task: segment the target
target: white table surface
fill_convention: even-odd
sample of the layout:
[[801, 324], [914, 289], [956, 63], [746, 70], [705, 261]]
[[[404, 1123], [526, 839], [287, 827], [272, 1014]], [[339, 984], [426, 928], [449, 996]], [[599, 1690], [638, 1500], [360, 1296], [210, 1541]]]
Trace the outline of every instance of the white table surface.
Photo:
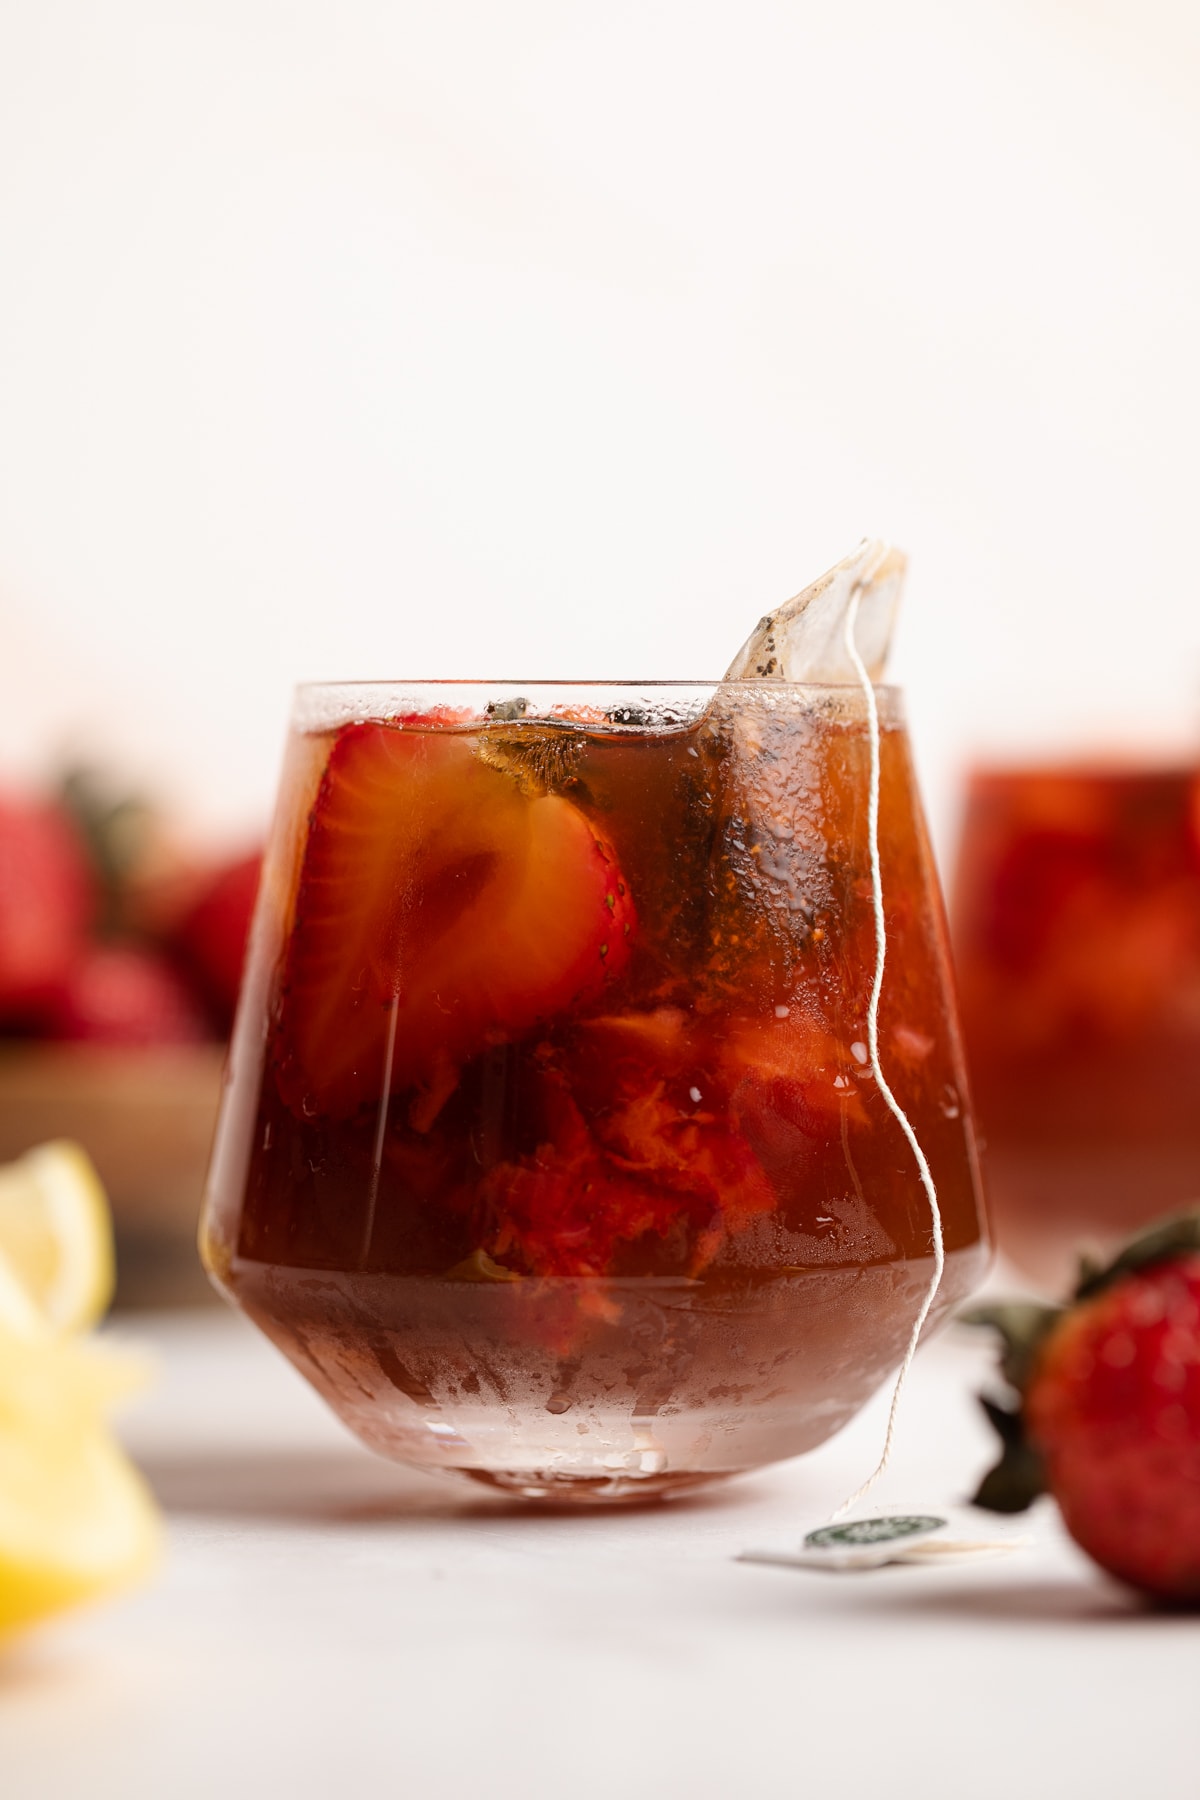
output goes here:
[[[1062, 1536], [1049, 1506], [1031, 1516], [1032, 1547], [991, 1563], [846, 1576], [745, 1565], [734, 1556], [749, 1545], [793, 1542], [872, 1466], [882, 1433], [882, 1400], [823, 1451], [696, 1499], [630, 1512], [548, 1515], [389, 1466], [356, 1445], [279, 1356], [235, 1316], [216, 1312], [140, 1319], [123, 1330], [157, 1346], [162, 1377], [125, 1423], [125, 1437], [155, 1486], [169, 1519], [169, 1557], [153, 1586], [26, 1638], [0, 1665], [0, 1792], [6, 1800], [220, 1796], [406, 1795], [407, 1800], [548, 1795], [870, 1797], [976, 1800], [1054, 1795], [1168, 1800], [1200, 1793], [1200, 1618], [1155, 1615], [1107, 1581]], [[982, 1347], [948, 1338], [921, 1353], [908, 1391], [894, 1465], [871, 1505], [934, 1508], [962, 1499], [987, 1458], [990, 1440], [971, 1399], [987, 1364]]]

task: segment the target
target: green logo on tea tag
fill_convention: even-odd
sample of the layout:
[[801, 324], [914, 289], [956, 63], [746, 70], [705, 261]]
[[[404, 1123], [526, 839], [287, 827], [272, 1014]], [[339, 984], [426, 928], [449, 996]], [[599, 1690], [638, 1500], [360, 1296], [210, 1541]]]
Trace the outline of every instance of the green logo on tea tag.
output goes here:
[[822, 1527], [807, 1534], [804, 1540], [805, 1547], [831, 1550], [883, 1544], [942, 1529], [948, 1521], [940, 1517], [924, 1515], [903, 1515], [851, 1521], [844, 1524]]

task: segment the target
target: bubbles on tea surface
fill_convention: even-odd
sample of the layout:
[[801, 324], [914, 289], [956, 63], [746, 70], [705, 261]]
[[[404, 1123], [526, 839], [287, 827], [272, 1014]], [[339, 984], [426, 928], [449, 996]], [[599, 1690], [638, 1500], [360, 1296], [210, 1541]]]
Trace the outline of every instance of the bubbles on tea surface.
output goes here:
[[479, 728], [477, 753], [483, 761], [513, 776], [524, 791], [533, 797], [548, 793], [564, 793], [586, 804], [590, 798], [586, 783], [580, 780], [579, 769], [590, 739], [689, 733], [695, 729], [700, 711], [696, 696], [653, 702], [642, 696], [600, 707], [582, 700], [575, 704], [556, 701], [549, 710], [538, 711], [535, 702], [519, 695], [509, 700], [489, 702]]

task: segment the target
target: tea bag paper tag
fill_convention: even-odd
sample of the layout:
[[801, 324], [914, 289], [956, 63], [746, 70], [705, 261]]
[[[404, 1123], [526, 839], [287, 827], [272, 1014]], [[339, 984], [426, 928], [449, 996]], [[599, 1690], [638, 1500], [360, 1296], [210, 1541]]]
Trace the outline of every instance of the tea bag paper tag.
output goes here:
[[943, 1516], [917, 1513], [875, 1516], [825, 1525], [807, 1533], [799, 1547], [752, 1549], [741, 1553], [738, 1560], [792, 1568], [819, 1569], [837, 1573], [866, 1571], [893, 1564], [940, 1565], [977, 1560], [1003, 1554], [1028, 1544], [1029, 1538], [1007, 1535], [979, 1536], [953, 1529], [950, 1520]]

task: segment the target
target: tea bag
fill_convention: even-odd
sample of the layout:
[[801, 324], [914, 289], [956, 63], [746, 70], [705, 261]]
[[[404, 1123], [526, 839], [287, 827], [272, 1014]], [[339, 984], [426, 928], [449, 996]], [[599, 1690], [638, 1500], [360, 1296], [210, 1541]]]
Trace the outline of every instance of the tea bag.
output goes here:
[[869, 1065], [880, 1093], [907, 1140], [930, 1210], [934, 1266], [931, 1281], [913, 1323], [904, 1359], [896, 1379], [880, 1460], [868, 1479], [830, 1515], [831, 1521], [841, 1519], [872, 1489], [889, 1464], [902, 1389], [944, 1273], [944, 1247], [940, 1209], [929, 1164], [912, 1125], [890, 1087], [879, 1058], [878, 1015], [886, 961], [887, 942], [879, 848], [880, 728], [873, 683], [883, 674], [906, 564], [903, 554], [875, 540], [865, 540], [855, 552], [760, 622], [731, 664], [726, 682], [858, 685], [862, 690], [867, 718], [870, 749], [868, 828], [876, 955], [866, 1023]]
[[735, 657], [725, 677], [727, 681], [780, 681], [836, 685], [857, 683], [860, 679], [846, 641], [846, 620], [853, 605], [853, 644], [871, 682], [882, 678], [907, 561], [901, 552], [876, 540], [866, 540], [850, 555], [772, 613], [763, 618]]

